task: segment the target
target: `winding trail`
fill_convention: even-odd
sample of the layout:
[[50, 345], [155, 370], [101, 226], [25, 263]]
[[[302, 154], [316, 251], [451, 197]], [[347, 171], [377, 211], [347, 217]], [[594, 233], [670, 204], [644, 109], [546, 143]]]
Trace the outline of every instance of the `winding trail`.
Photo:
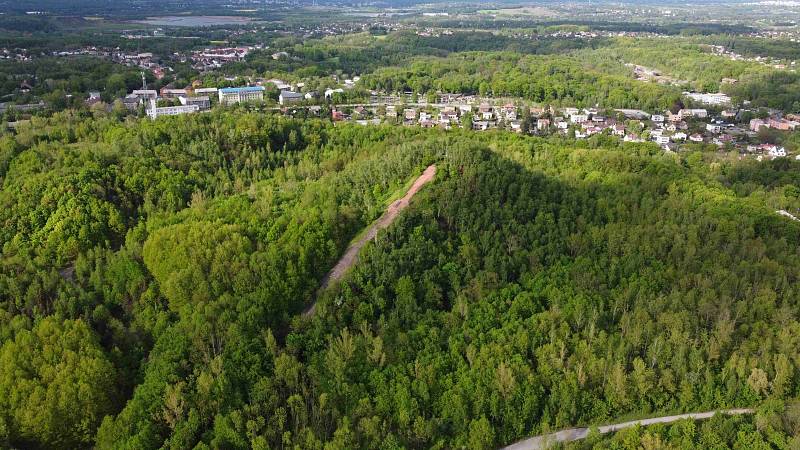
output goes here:
[[[387, 228], [396, 218], [400, 212], [408, 206], [410, 201], [419, 190], [426, 184], [433, 180], [436, 173], [436, 164], [428, 166], [425, 171], [417, 178], [404, 197], [391, 203], [382, 216], [371, 224], [360, 238], [349, 246], [344, 254], [333, 268], [323, 279], [319, 291], [326, 289], [331, 283], [337, 281], [354, 265], [357, 260], [358, 254], [365, 244], [376, 237], [379, 230]], [[303, 317], [310, 317], [315, 311], [317, 300], [305, 309], [302, 313]]]
[[[754, 413], [754, 409], [737, 409], [717, 410], [713, 411], [666, 416], [630, 421], [621, 423], [602, 426], [598, 427], [599, 434], [605, 434], [615, 432], [627, 428], [639, 425], [643, 426], [661, 423], [669, 423], [685, 419], [701, 420], [710, 418], [717, 414], [735, 415], [750, 414]], [[543, 450], [548, 448], [556, 443], [565, 443], [583, 439], [587, 437], [589, 432], [589, 428], [572, 428], [552, 433], [531, 437], [502, 448], [502, 450]]]

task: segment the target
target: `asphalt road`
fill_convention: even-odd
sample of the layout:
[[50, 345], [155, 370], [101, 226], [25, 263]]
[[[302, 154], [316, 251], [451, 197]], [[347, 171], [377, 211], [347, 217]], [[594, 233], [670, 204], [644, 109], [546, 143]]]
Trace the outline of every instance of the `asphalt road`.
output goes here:
[[[716, 414], [736, 415], [745, 414], [751, 414], [755, 411], [751, 409], [730, 409], [726, 410], [721, 410], [666, 416], [637, 420], [602, 426], [598, 427], [599, 434], [606, 434], [627, 428], [639, 425], [644, 426], [661, 423], [668, 423], [686, 419], [700, 420], [710, 418]], [[552, 433], [535, 436], [517, 442], [503, 448], [503, 450], [544, 450], [556, 443], [564, 443], [579, 440], [586, 438], [589, 432], [589, 428], [573, 428]]]

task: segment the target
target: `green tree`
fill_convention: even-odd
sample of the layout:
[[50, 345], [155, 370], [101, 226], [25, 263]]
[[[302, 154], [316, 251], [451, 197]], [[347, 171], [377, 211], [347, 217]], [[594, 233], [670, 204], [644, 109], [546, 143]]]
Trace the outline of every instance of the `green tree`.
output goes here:
[[103, 417], [115, 411], [118, 399], [115, 390], [116, 370], [106, 357], [91, 329], [81, 320], [60, 321], [53, 316], [40, 321], [31, 331], [20, 331], [13, 340], [6, 342], [0, 350], [0, 415], [8, 426], [11, 442], [17, 443], [34, 442], [40, 445], [55, 448], [71, 448], [87, 446], [93, 442], [95, 431]]

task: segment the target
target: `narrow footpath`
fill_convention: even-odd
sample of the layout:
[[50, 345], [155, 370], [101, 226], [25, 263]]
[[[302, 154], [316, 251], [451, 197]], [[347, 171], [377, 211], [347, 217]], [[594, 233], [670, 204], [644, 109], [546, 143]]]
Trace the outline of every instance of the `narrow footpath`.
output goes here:
[[[726, 410], [721, 410], [659, 417], [630, 421], [621, 423], [602, 426], [598, 427], [599, 434], [605, 434], [615, 432], [627, 428], [639, 425], [644, 426], [660, 423], [669, 423], [685, 419], [701, 420], [711, 418], [716, 414], [737, 415], [754, 413], [754, 409], [730, 409]], [[573, 428], [552, 433], [535, 436], [517, 442], [503, 448], [503, 450], [543, 450], [548, 448], [557, 443], [566, 443], [587, 438], [589, 432], [589, 428]]]
[[[332, 283], [340, 280], [345, 273], [354, 265], [357, 260], [358, 254], [365, 244], [376, 237], [379, 230], [384, 229], [391, 225], [401, 211], [408, 206], [410, 201], [419, 190], [426, 184], [433, 180], [436, 173], [436, 165], [431, 165], [418, 177], [402, 199], [397, 200], [390, 205], [381, 217], [370, 225], [360, 238], [349, 246], [344, 254], [333, 268], [323, 279], [319, 291], [326, 289]], [[303, 317], [309, 317], [315, 312], [316, 300], [313, 303], [303, 311]]]

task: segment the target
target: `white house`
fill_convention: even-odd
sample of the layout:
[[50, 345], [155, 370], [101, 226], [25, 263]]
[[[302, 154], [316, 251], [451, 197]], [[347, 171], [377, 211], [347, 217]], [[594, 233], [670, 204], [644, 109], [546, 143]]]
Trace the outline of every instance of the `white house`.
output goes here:
[[673, 134], [672, 137], [671, 136], [672, 140], [676, 142], [680, 141], [684, 141], [688, 138], [687, 137], [686, 133], [680, 132]]
[[340, 88], [334, 89], [330, 89], [330, 88], [325, 91], [324, 95], [326, 99], [331, 99], [333, 95], [338, 93], [342, 93], [345, 91], [344, 90]]
[[585, 114], [574, 114], [570, 116], [570, 119], [572, 123], [580, 123], [587, 122], [589, 119], [587, 115]]
[[768, 150], [768, 154], [771, 158], [786, 157], [786, 152], [784, 147], [780, 147], [773, 145], [771, 146], [770, 146]]

